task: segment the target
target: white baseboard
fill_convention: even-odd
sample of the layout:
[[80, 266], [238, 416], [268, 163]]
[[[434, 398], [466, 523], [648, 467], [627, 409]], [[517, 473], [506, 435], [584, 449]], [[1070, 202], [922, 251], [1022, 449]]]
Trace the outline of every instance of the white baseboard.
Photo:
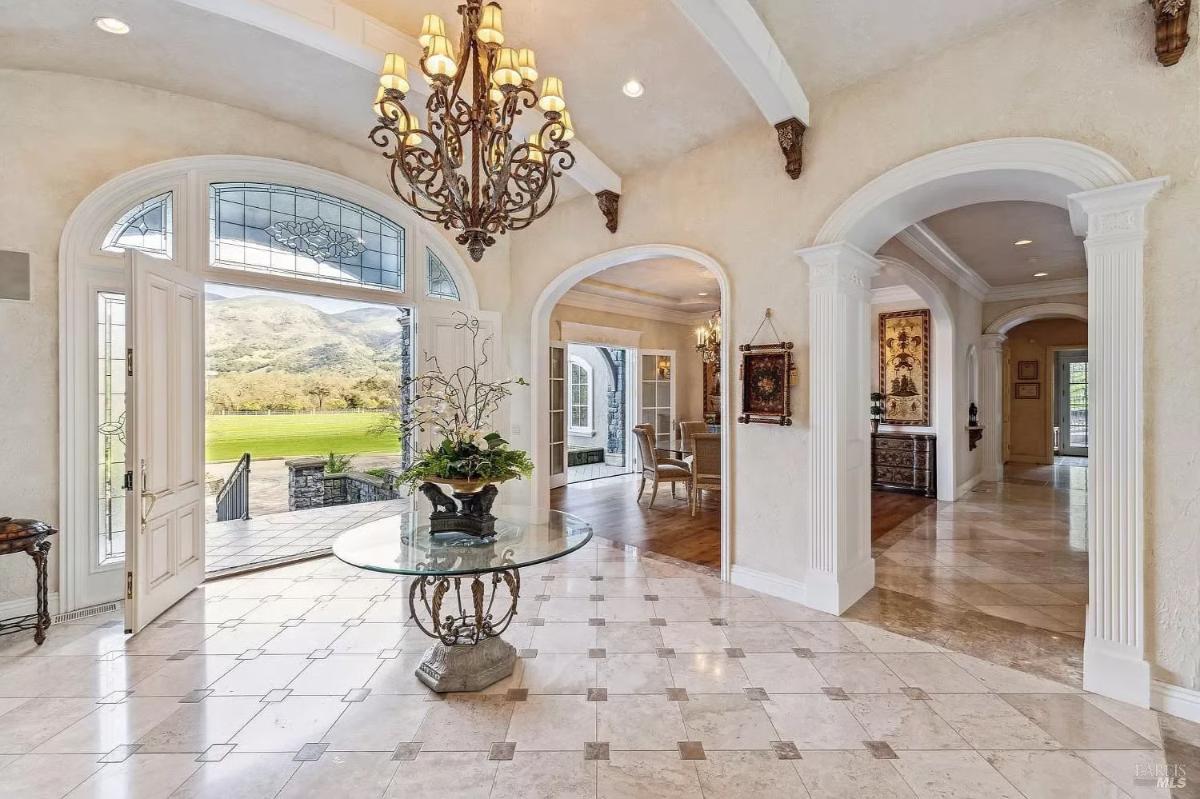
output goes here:
[[806, 582], [806, 598], [804, 604], [808, 607], [835, 615], [841, 615], [875, 586], [875, 563], [873, 558], [867, 557], [854, 566], [844, 569], [835, 575], [816, 571], [810, 573]]
[[731, 566], [730, 579], [733, 584], [780, 598], [799, 603], [804, 604], [806, 596], [805, 584], [799, 581], [735, 564]]
[[[21, 616], [30, 615], [36, 612], [36, 597], [26, 597], [0, 602], [0, 619], [6, 619]], [[48, 593], [48, 607], [51, 617], [59, 612], [60, 601], [58, 592]]]
[[1048, 459], [1044, 456], [1028, 455], [1018, 455], [1009, 455], [1004, 461], [1009, 462], [1040, 465], [1053, 465], [1053, 459]]
[[1156, 710], [1194, 722], [1200, 723], [1200, 691], [1173, 685], [1155, 679], [1151, 686], [1151, 707]]
[[1084, 643], [1084, 657], [1083, 688], [1088, 691], [1144, 708], [1150, 707], [1151, 695], [1150, 667], [1147, 661], [1133, 648], [1088, 635]]
[[982, 473], [979, 473], [965, 481], [956, 488], [956, 498], [960, 498], [964, 496], [972, 490], [982, 481], [983, 477]]

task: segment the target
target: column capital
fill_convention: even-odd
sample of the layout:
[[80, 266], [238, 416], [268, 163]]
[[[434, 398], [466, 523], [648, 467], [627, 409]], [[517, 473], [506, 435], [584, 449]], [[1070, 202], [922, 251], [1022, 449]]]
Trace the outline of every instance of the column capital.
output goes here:
[[979, 345], [981, 350], [1000, 350], [1007, 338], [1006, 335], [999, 333], [985, 333], [980, 336]]
[[1138, 237], [1145, 236], [1144, 221], [1145, 206], [1169, 183], [1168, 177], [1156, 177], [1068, 195], [1068, 205], [1072, 227], [1076, 235], [1086, 236], [1089, 241], [1094, 242], [1100, 239]]
[[811, 288], [859, 288], [864, 291], [869, 290], [871, 279], [881, 268], [878, 260], [853, 244], [844, 241], [831, 244], [804, 248], [796, 251], [797, 255], [808, 264], [810, 270], [809, 283]]

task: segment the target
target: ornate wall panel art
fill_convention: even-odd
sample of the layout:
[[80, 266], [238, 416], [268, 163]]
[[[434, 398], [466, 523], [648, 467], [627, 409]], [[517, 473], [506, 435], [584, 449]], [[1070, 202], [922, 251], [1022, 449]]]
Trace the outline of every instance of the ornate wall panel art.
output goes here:
[[879, 314], [879, 374], [880, 392], [884, 394], [884, 424], [903, 426], [928, 426], [930, 422], [930, 311], [925, 309]]

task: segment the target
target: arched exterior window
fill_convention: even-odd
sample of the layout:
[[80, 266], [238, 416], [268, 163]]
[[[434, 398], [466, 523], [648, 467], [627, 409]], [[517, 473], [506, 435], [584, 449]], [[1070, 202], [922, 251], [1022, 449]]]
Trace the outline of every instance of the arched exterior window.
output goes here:
[[570, 356], [569, 385], [570, 410], [569, 427], [571, 433], [589, 434], [593, 433], [592, 400], [592, 367], [583, 360], [574, 356]]
[[287, 185], [237, 182], [210, 185], [210, 223], [211, 263], [221, 266], [302, 278], [403, 291], [405, 278], [405, 229], [371, 210], [328, 194]]
[[427, 285], [426, 292], [428, 296], [437, 298], [457, 301], [461, 299], [459, 290], [450, 271], [431, 249], [426, 248], [427, 271]]
[[172, 212], [173, 208], [172, 194], [168, 191], [139, 203], [121, 215], [108, 232], [101, 247], [105, 250], [112, 251], [132, 248], [169, 257], [172, 255]]

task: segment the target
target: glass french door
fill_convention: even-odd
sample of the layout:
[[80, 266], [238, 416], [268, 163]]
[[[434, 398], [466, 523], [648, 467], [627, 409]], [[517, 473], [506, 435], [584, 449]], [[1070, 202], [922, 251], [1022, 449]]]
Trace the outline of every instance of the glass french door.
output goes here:
[[1088, 456], [1088, 367], [1087, 351], [1082, 350], [1056, 352], [1056, 418], [1058, 454], [1068, 456]]
[[551, 489], [567, 485], [567, 461], [566, 376], [567, 357], [565, 344], [561, 342], [551, 342], [549, 350], [549, 388], [550, 458], [549, 479]]
[[674, 437], [675, 401], [674, 351], [664, 350], [640, 350], [639, 355], [639, 424], [654, 426], [656, 447], [667, 448], [672, 445]]

